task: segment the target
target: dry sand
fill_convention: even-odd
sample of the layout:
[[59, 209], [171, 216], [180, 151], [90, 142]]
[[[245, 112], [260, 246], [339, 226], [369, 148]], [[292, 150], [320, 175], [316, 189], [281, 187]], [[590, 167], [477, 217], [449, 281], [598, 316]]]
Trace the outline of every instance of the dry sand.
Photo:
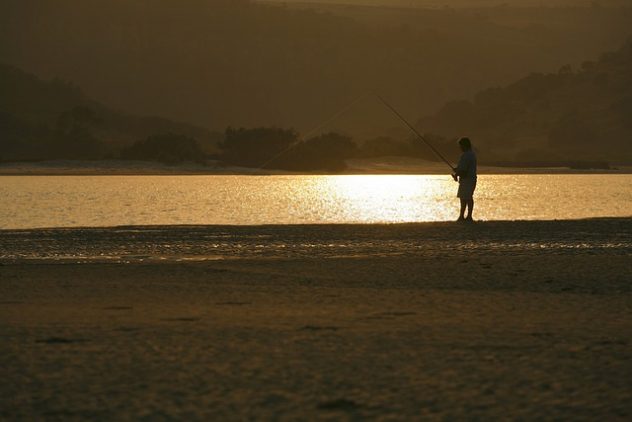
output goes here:
[[[567, 222], [481, 223], [473, 227], [443, 224], [388, 226], [301, 226], [245, 228], [169, 228], [0, 232], [0, 317], [1, 419], [166, 419], [263, 420], [346, 419], [412, 420], [419, 419], [522, 419], [629, 420], [632, 416], [632, 219]], [[191, 261], [181, 261], [184, 255], [128, 256], [109, 261], [85, 255], [86, 246], [131, 242], [131, 232], [140, 233], [141, 244], [158, 244], [158, 239], [172, 239], [176, 250], [183, 237], [203, 248], [204, 237], [225, 236], [248, 252], [252, 236], [276, 244], [271, 253], [241, 253], [239, 248], [226, 252], [221, 260], [206, 253]], [[45, 259], [52, 243], [66, 250], [66, 259]], [[30, 257], [10, 253], [28, 247], [41, 251]], [[354, 239], [377, 239], [370, 246]]]

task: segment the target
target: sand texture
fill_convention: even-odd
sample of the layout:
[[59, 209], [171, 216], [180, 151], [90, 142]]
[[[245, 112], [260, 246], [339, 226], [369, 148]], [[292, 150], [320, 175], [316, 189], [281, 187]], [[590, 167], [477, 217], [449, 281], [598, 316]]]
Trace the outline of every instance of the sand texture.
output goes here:
[[613, 219], [562, 222], [478, 223], [473, 226], [434, 224], [383, 226], [186, 227], [0, 231], [0, 366], [1, 370], [0, 419], [96, 419], [331, 420], [521, 419], [534, 420], [631, 420], [632, 411], [632, 219]]

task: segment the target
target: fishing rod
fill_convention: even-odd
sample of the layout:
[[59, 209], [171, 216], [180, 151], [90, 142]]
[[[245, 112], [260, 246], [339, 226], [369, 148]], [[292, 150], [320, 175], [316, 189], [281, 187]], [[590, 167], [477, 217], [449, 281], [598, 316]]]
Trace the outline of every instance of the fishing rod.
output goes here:
[[[286, 148], [264, 162], [259, 168], [259, 170], [263, 169], [272, 162], [284, 155], [299, 144], [305, 141], [310, 136], [318, 131], [332, 121], [335, 120], [345, 113], [369, 93], [365, 93], [360, 95], [332, 116], [311, 130], [297, 141], [291, 144]], [[381, 96], [376, 93], [372, 93], [389, 109], [421, 140], [444, 162], [454, 171], [453, 165], [428, 141], [392, 106]]]
[[413, 127], [399, 112], [386, 101], [383, 97], [376, 93], [373, 94], [389, 109], [420, 139], [440, 158], [449, 166], [452, 171], [454, 171], [454, 167], [442, 154]]

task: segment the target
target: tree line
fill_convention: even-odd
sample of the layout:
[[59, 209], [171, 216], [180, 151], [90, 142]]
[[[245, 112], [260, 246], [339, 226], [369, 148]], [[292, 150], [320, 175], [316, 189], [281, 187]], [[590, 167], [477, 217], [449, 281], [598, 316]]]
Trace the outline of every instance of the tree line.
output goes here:
[[14, 67], [0, 63], [0, 157], [0, 161], [85, 160], [116, 159], [150, 161], [172, 164], [187, 162], [202, 164], [212, 161], [231, 166], [299, 171], [342, 171], [347, 159], [388, 155], [423, 156], [427, 151], [412, 142], [395, 140], [385, 137], [378, 137], [366, 141], [356, 142], [348, 135], [331, 132], [303, 138], [297, 130], [277, 127], [228, 128], [222, 133], [157, 117], [142, 117], [115, 111], [85, 96], [77, 85], [59, 80], [45, 81]]
[[[397, 140], [386, 137], [378, 137], [358, 144], [349, 136], [334, 131], [303, 139], [296, 130], [273, 127], [240, 128], [228, 127], [225, 132], [223, 141], [219, 143], [217, 153], [206, 154], [193, 138], [175, 134], [157, 135], [137, 142], [121, 151], [120, 158], [127, 159], [157, 161], [169, 164], [184, 162], [203, 163], [207, 160], [214, 160], [223, 165], [261, 169], [296, 171], [322, 171], [337, 172], [345, 170], [349, 159], [394, 156], [412, 157], [435, 161], [436, 157], [424, 144], [413, 139], [405, 140]], [[448, 155], [455, 150], [454, 142], [442, 137], [427, 133], [426, 137]]]

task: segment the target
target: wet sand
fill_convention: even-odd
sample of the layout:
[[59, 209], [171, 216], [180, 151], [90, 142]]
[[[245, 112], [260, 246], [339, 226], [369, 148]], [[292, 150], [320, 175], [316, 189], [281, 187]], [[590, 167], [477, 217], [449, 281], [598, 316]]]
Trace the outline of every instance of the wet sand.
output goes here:
[[557, 419], [628, 420], [632, 415], [632, 218], [559, 222], [478, 223], [471, 227], [445, 223], [381, 226], [176, 227], [0, 231], [0, 366], [3, 370], [0, 419], [134, 418], [295, 419]]

